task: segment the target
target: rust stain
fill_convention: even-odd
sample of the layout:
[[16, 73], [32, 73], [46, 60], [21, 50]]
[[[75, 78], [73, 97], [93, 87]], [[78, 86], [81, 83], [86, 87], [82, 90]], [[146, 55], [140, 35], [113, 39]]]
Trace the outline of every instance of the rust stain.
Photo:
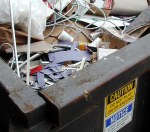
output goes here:
[[78, 85], [82, 85], [86, 83], [92, 82], [92, 80], [90, 79], [80, 79], [80, 83], [79, 81]]
[[33, 111], [34, 110], [34, 106], [30, 104], [24, 103], [24, 110], [27, 111]]
[[84, 92], [84, 96], [87, 102], [91, 102], [92, 100], [92, 98], [90, 94], [86, 89]]

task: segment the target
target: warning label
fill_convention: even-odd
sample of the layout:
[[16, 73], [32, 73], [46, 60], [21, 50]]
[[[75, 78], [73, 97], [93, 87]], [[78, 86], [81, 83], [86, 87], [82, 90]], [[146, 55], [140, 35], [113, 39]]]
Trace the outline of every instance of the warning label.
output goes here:
[[117, 110], [121, 108], [133, 100], [135, 95], [136, 87], [135, 88], [136, 84], [136, 80], [134, 80], [117, 91], [116, 91], [110, 95], [106, 97], [106, 117], [117, 111]]
[[134, 104], [136, 90], [137, 84], [137, 79], [135, 79], [118, 90], [109, 95], [105, 98], [105, 107], [104, 124], [104, 132], [116, 132], [130, 122], [132, 119]]
[[133, 104], [131, 104], [127, 106], [115, 114], [111, 116], [111, 117], [107, 119], [105, 123], [106, 125], [106, 131], [104, 132], [115, 132], [122, 128], [124, 126], [132, 120], [132, 114]]

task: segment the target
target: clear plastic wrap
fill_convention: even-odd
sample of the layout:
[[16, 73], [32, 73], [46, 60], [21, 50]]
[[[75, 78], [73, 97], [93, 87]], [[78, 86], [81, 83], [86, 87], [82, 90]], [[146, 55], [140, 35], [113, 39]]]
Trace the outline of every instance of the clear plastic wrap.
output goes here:
[[[37, 37], [41, 39], [44, 39], [43, 32], [45, 30], [46, 26], [46, 22], [47, 18], [50, 14], [50, 10], [46, 4], [41, 0], [31, 0], [32, 4], [32, 8], [31, 11], [32, 15], [31, 17], [32, 23], [31, 27], [32, 26], [31, 32], [32, 36]], [[27, 32], [28, 28], [28, 24], [29, 12], [30, 5], [29, 7], [30, 0], [12, 0], [13, 11], [14, 19], [14, 23], [18, 25], [23, 31]], [[11, 22], [10, 9], [10, 7], [9, 0], [0, 0], [0, 23], [7, 23]]]

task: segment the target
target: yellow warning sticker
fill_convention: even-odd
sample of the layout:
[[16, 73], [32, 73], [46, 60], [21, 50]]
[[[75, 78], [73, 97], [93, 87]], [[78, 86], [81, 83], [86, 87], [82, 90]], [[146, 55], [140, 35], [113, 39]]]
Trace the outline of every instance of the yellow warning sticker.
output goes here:
[[129, 103], [133, 101], [134, 101], [135, 98], [136, 88], [137, 83], [136, 85], [137, 80], [135, 79], [118, 90], [109, 95], [105, 98], [105, 106], [106, 110], [105, 113], [105, 117], [107, 117], [116, 112], [121, 108], [128, 104]]

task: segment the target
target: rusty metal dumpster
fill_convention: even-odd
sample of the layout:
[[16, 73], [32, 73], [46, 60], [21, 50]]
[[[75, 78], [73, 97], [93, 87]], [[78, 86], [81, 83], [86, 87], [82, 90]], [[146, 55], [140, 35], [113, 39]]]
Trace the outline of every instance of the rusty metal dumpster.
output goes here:
[[150, 78], [149, 70], [150, 66], [150, 48], [149, 44], [150, 40], [150, 35], [148, 35], [135, 42], [104, 58], [67, 79], [61, 81], [46, 89], [39, 92], [35, 91], [22, 82], [17, 76], [7, 65], [0, 61], [0, 106], [0, 131], [5, 132], [70, 132], [117, 132], [115, 131], [124, 132], [141, 132], [143, 128], [149, 126], [145, 122], [148, 116], [148, 111], [147, 107], [148, 103], [148, 95], [150, 84], [149, 80]]

